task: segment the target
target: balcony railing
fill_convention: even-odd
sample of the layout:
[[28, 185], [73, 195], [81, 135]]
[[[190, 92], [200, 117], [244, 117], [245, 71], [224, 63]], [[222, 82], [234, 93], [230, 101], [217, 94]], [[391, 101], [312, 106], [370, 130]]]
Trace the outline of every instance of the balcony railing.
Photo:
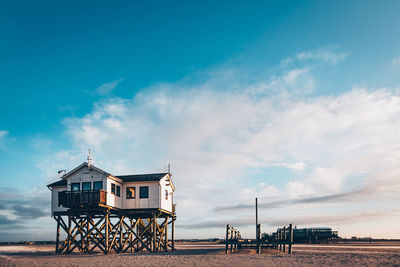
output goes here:
[[105, 190], [89, 190], [87, 191], [63, 191], [58, 193], [58, 206], [62, 206], [66, 208], [77, 208], [92, 207], [96, 207], [100, 205], [106, 205], [107, 193]]

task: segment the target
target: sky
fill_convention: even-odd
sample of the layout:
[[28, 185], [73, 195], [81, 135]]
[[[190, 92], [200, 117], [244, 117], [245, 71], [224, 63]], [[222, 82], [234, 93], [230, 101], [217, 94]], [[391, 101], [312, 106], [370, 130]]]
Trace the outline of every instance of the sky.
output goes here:
[[176, 191], [174, 197], [177, 207], [176, 238], [223, 238], [225, 225], [229, 223], [250, 239], [255, 236], [254, 198], [258, 197], [261, 232], [272, 232], [278, 227], [292, 223], [298, 227], [330, 226], [343, 237], [400, 238], [398, 223], [400, 216], [400, 49], [399, 1], [66, 1], [0, 1], [0, 241], [55, 240], [56, 223], [50, 216], [50, 193], [46, 185], [59, 179], [57, 171], [61, 169], [71, 170], [86, 160], [88, 147], [94, 152], [96, 166], [115, 175], [164, 172], [170, 162]]

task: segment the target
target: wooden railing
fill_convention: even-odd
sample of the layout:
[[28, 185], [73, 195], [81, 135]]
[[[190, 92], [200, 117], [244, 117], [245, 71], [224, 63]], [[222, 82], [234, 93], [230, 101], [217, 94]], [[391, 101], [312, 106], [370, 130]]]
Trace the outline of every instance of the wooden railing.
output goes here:
[[226, 227], [226, 236], [225, 245], [226, 245], [225, 249], [225, 253], [227, 254], [229, 249], [229, 244], [230, 246], [230, 252], [236, 251], [240, 248], [239, 244], [239, 240], [241, 237], [241, 236], [240, 232], [236, 229], [232, 227], [228, 224]]
[[63, 191], [58, 193], [58, 206], [62, 206], [66, 208], [76, 208], [91, 207], [95, 207], [101, 205], [106, 205], [107, 196], [107, 192], [104, 190], [90, 190], [86, 191]]
[[278, 228], [276, 232], [272, 234], [272, 238], [271, 243], [273, 243], [273, 248], [278, 249], [281, 251], [286, 252], [286, 246], [288, 246], [288, 254], [292, 254], [293, 237], [293, 228], [291, 223], [288, 227], [286, 227]]
[[[258, 254], [262, 253], [263, 248], [271, 248], [275, 249], [292, 254], [293, 236], [293, 228], [291, 224], [287, 227], [278, 228], [276, 232], [263, 238], [258, 237], [257, 235], [256, 239], [242, 239], [239, 231], [228, 224], [226, 228], [226, 236], [225, 243], [226, 245], [225, 249], [225, 253], [228, 253], [230, 245], [230, 252], [232, 252], [243, 248], [252, 249], [256, 249]], [[261, 230], [261, 225], [257, 223], [257, 234], [258, 236]]]

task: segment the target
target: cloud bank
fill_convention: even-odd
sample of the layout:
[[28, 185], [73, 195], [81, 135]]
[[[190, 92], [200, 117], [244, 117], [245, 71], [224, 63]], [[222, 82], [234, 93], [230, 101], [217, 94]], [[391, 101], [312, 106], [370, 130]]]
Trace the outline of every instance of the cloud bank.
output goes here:
[[[400, 183], [400, 95], [389, 89], [353, 88], [339, 95], [324, 95], [316, 81], [312, 66], [303, 66], [284, 70], [269, 76], [262, 75], [243, 80], [241, 70], [226, 67], [213, 69], [201, 79], [186, 79], [180, 82], [158, 84], [142, 90], [131, 99], [109, 98], [96, 103], [92, 111], [84, 116], [68, 118], [64, 122], [75, 148], [68, 151], [62, 151], [52, 158], [71, 165], [80, 163], [76, 156], [86, 153], [88, 146], [96, 152], [96, 165], [116, 175], [121, 174], [165, 171], [164, 167], [171, 162], [174, 180], [177, 190], [175, 198], [178, 205], [179, 220], [176, 226], [183, 229], [193, 221], [208, 222], [211, 217], [224, 224], [238, 219], [237, 212], [246, 217], [253, 216], [252, 206], [255, 196], [259, 197], [261, 210], [268, 211], [270, 221], [284, 222], [291, 218], [296, 225], [305, 222], [302, 217], [315, 218], [315, 223], [327, 222], [352, 208], [363, 215], [371, 207], [387, 207], [381, 219], [393, 216], [393, 203], [399, 199]], [[323, 63], [335, 64], [346, 58], [347, 53], [337, 53], [327, 49], [301, 53], [292, 58]], [[279, 175], [270, 175], [277, 169], [281, 170]], [[357, 216], [351, 220], [351, 224], [357, 221]], [[303, 213], [301, 219], [296, 213]], [[183, 234], [191, 235], [189, 230]]]

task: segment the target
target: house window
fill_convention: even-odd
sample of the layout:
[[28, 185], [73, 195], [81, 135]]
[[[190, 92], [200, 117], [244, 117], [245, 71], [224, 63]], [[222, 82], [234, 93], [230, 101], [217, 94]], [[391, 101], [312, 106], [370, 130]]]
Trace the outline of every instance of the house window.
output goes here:
[[93, 182], [93, 189], [95, 190], [99, 190], [103, 189], [103, 182], [101, 181], [95, 181], [97, 182]]
[[91, 182], [83, 182], [82, 185], [82, 190], [85, 191], [90, 191], [91, 189]]
[[168, 190], [165, 190], [165, 199], [168, 200]]
[[120, 197], [120, 186], [118, 185], [116, 185], [116, 196]]
[[140, 189], [140, 198], [148, 198], [149, 192], [149, 187], [147, 186], [141, 186]]
[[116, 186], [116, 185], [112, 183], [111, 186], [111, 194], [114, 194], [115, 196]]
[[80, 183], [72, 183], [71, 186], [71, 191], [79, 191], [80, 189]]
[[135, 199], [135, 187], [127, 187], [126, 196], [127, 199]]

